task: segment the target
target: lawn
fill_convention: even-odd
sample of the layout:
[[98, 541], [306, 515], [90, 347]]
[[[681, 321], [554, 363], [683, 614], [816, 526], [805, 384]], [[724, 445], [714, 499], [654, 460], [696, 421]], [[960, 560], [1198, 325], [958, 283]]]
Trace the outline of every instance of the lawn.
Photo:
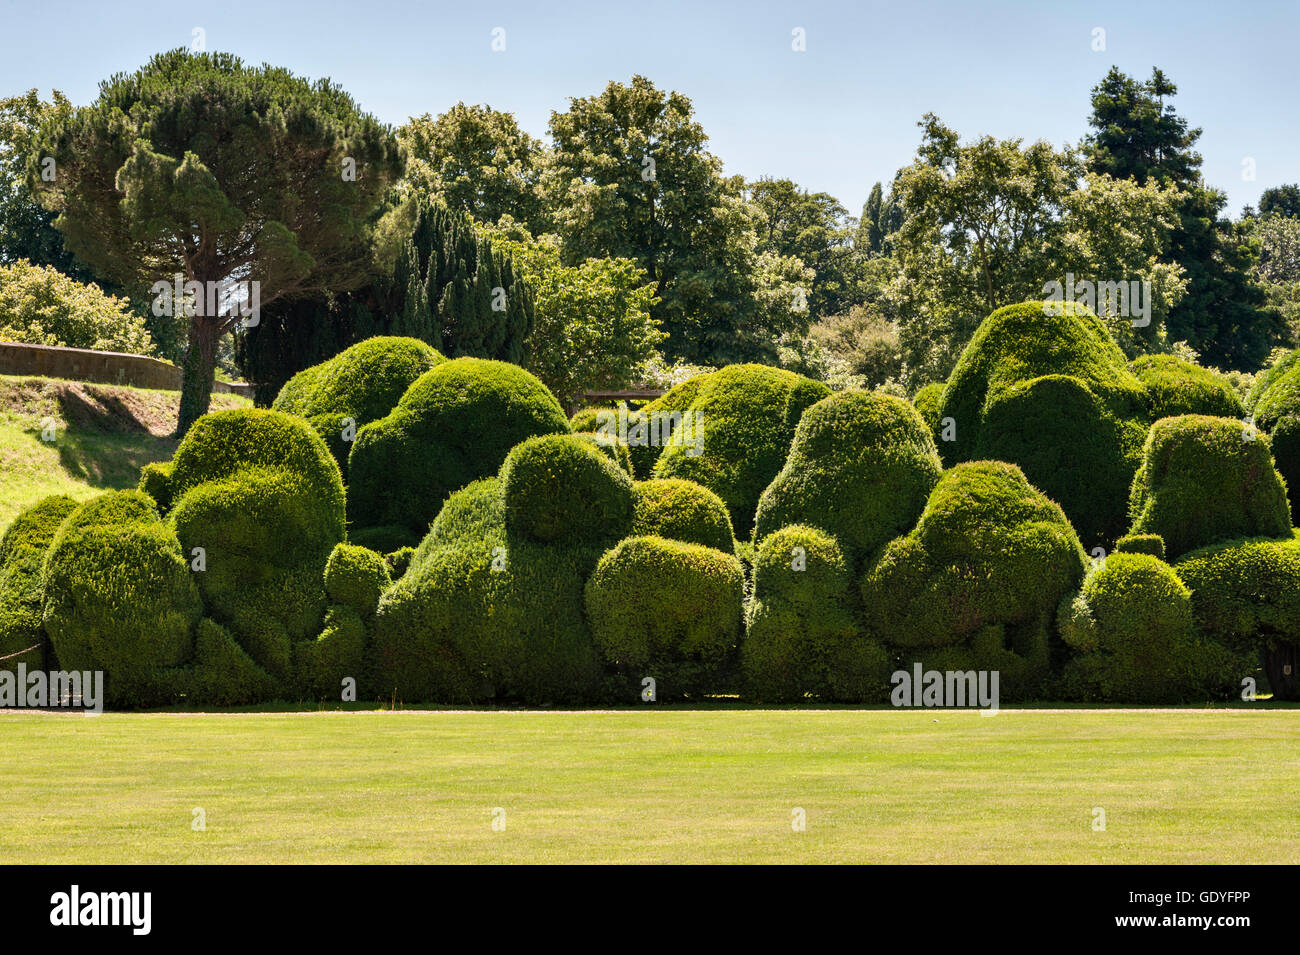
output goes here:
[[[1006, 710], [991, 718], [968, 711], [822, 710], [499, 711], [69, 715], [9, 713], [0, 716], [0, 772], [7, 796], [0, 805], [0, 862], [931, 862], [1188, 863], [1300, 863], [1300, 709], [1257, 710]], [[1106, 831], [1094, 831], [1094, 808], [1105, 809]], [[805, 832], [791, 826], [796, 808], [807, 814]], [[193, 829], [194, 809], [204, 810], [205, 831]], [[504, 810], [504, 831], [491, 826], [497, 808]]]
[[[80, 500], [104, 490], [136, 487], [143, 464], [171, 459], [177, 444], [169, 435], [176, 421], [179, 393], [91, 384], [34, 377], [0, 376], [0, 533], [19, 512], [50, 494], [64, 494]], [[212, 410], [250, 406], [249, 400], [231, 395], [213, 395]]]

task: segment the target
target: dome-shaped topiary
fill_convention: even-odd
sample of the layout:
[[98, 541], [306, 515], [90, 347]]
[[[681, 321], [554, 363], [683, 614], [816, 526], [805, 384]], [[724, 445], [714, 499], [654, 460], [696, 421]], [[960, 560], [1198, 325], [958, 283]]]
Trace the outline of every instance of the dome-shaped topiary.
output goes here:
[[1284, 355], [1277, 363], [1260, 373], [1247, 401], [1258, 426], [1270, 434], [1275, 466], [1286, 482], [1293, 513], [1300, 507], [1300, 348]]
[[344, 472], [352, 446], [344, 435], [387, 415], [414, 381], [427, 371], [446, 359], [424, 341], [408, 337], [378, 336], [357, 343], [324, 362], [301, 371], [286, 383], [272, 405], [272, 409], [294, 414], [308, 419], [324, 439]]
[[[692, 393], [675, 390], [644, 409], [651, 439], [666, 444], [654, 468], [654, 478], [686, 478], [711, 489], [726, 503], [737, 535], [749, 536], [759, 496], [783, 466], [798, 423], [805, 409], [830, 393], [829, 387], [785, 370], [759, 365], [734, 365], [690, 380], [687, 385], [699, 380]], [[679, 403], [684, 394], [694, 394], [688, 406], [677, 417], [667, 398]], [[679, 417], [681, 425], [672, 428], [671, 438], [664, 437], [667, 422], [676, 425]], [[636, 459], [636, 443], [630, 434], [628, 442]]]
[[946, 464], [979, 459], [998, 459], [1019, 465], [1030, 482], [1060, 504], [1088, 545], [1107, 544], [1122, 533], [1125, 522], [1124, 502], [1148, 423], [1147, 394], [1096, 315], [1075, 303], [1029, 302], [1000, 309], [985, 319], [962, 354], [943, 393], [937, 416], [953, 420], [955, 439], [937, 443]]
[[1275, 699], [1300, 699], [1300, 537], [1285, 539], [1251, 539], [1227, 541], [1192, 551], [1177, 561], [1173, 568], [1191, 591], [1197, 626], [1224, 646], [1241, 653], [1262, 654], [1265, 670]]
[[939, 440], [941, 429], [941, 420], [939, 411], [945, 386], [945, 382], [932, 382], [920, 388], [912, 398], [912, 403], [926, 424], [935, 440]]
[[1267, 437], [1233, 419], [1193, 415], [1162, 419], [1152, 426], [1146, 443], [1142, 465], [1133, 482], [1130, 501], [1131, 534], [1159, 534], [1170, 558], [1175, 559], [1195, 548], [1231, 538], [1260, 536], [1290, 538], [1292, 525], [1285, 487], [1273, 466]]
[[633, 484], [634, 516], [631, 534], [635, 536], [654, 536], [706, 546], [728, 553], [735, 552], [734, 534], [726, 506], [716, 494], [699, 484], [681, 479], [653, 479]]
[[1193, 617], [1191, 593], [1170, 566], [1152, 555], [1136, 553], [1116, 553], [1097, 563], [1085, 579], [1080, 593], [1063, 601], [1058, 625], [1063, 642], [1078, 654], [1064, 668], [1060, 684], [1063, 697], [1087, 701], [1138, 703], [1171, 703], [1225, 699], [1232, 695], [1251, 666], [1249, 660], [1198, 634]]
[[790, 524], [763, 538], [754, 564], [754, 595], [749, 607], [741, 656], [746, 693], [759, 701], [799, 702], [807, 697], [842, 702], [870, 702], [883, 699], [890, 659], [880, 642], [867, 638], [857, 618], [851, 566], [834, 537], [816, 528]]
[[505, 522], [509, 532], [540, 542], [562, 541], [604, 548], [627, 533], [632, 523], [632, 478], [593, 443], [573, 434], [558, 434], [530, 438], [511, 450], [500, 471], [505, 504]]
[[932, 493], [916, 528], [887, 545], [868, 566], [861, 589], [867, 632], [901, 655], [905, 664], [922, 663], [927, 670], [999, 670], [1003, 696], [1024, 696], [1038, 691], [1049, 671], [1052, 625], [1060, 598], [1077, 590], [1084, 573], [1086, 556], [1061, 508], [1029, 484], [1018, 467], [1002, 462], [970, 462], [946, 471]]
[[735, 557], [708, 547], [655, 537], [629, 537], [603, 555], [585, 588], [585, 606], [596, 646], [622, 685], [626, 699], [636, 699], [646, 678], [654, 679], [656, 698], [663, 700], [694, 696], [719, 687], [723, 670], [731, 660], [740, 638], [744, 581], [742, 569]]
[[886, 394], [850, 391], [828, 396], [804, 412], [784, 467], [763, 493], [757, 508], [755, 538], [759, 540], [785, 525], [801, 524], [820, 528], [835, 535], [855, 564], [915, 524], [943, 469], [930, 432], [917, 410], [905, 401]]
[[495, 474], [511, 448], [527, 438], [540, 435], [569, 433], [568, 421], [555, 398], [540, 381], [522, 368], [502, 362], [471, 358], [460, 358], [439, 364], [412, 384], [389, 415], [365, 426], [358, 433], [349, 461], [350, 481], [348, 492], [349, 517], [358, 528], [388, 525], [406, 527], [412, 541], [422, 538], [448, 495], [475, 480]]
[[[377, 697], [462, 704], [512, 699], [526, 703], [579, 702], [595, 697], [600, 681], [600, 666], [582, 610], [583, 584], [601, 551], [591, 547], [507, 535], [502, 481], [494, 478], [475, 482], [450, 497], [404, 574], [384, 595], [374, 620], [368, 688]], [[599, 451], [584, 449], [599, 460]]]
[[105, 671], [105, 700], [114, 704], [146, 705], [169, 701], [177, 689], [166, 679], [166, 670], [186, 663], [192, 654], [195, 628], [202, 616], [202, 606], [191, 571], [175, 535], [157, 514], [152, 500], [138, 490], [106, 493], [78, 507], [63, 521], [49, 549], [44, 566], [43, 624], [63, 669]]
[[1167, 417], [1194, 414], [1241, 418], [1246, 413], [1242, 401], [1228, 380], [1219, 374], [1169, 354], [1143, 355], [1130, 363], [1129, 367], [1144, 387], [1148, 401], [1148, 415], [1152, 421]]
[[324, 577], [326, 593], [332, 602], [349, 606], [361, 617], [369, 617], [373, 614], [383, 593], [392, 583], [388, 565], [382, 555], [363, 547], [342, 543], [334, 548], [325, 566]]
[[46, 555], [61, 524], [79, 505], [68, 496], [48, 496], [18, 514], [0, 538], [0, 659], [0, 670], [16, 671], [19, 664], [24, 664], [28, 670], [53, 669], [53, 654], [48, 652], [48, 642], [42, 624], [43, 581], [42, 570]]

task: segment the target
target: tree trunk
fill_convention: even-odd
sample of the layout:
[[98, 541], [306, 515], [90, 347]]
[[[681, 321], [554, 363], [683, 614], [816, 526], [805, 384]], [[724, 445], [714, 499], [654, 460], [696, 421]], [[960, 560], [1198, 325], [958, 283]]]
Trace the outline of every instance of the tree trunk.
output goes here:
[[181, 393], [178, 422], [174, 437], [183, 438], [194, 421], [208, 412], [215, 375], [215, 363], [222, 322], [219, 318], [199, 315], [189, 318], [188, 346], [182, 365]]
[[1263, 655], [1264, 668], [1274, 700], [1294, 700], [1300, 697], [1300, 654], [1294, 644], [1282, 644], [1274, 648], [1264, 650]]

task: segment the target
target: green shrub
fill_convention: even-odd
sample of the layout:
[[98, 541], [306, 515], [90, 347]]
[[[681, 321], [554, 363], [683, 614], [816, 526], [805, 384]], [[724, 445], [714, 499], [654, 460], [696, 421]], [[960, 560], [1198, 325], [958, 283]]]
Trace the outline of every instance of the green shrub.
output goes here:
[[146, 355], [153, 355], [155, 348], [144, 319], [132, 309], [129, 300], [105, 294], [96, 284], [78, 282], [54, 268], [19, 259], [10, 263], [0, 263], [0, 341], [78, 348]]
[[1291, 522], [1285, 486], [1273, 467], [1267, 437], [1245, 428], [1240, 420], [1191, 415], [1162, 419], [1152, 426], [1146, 443], [1142, 465], [1133, 482], [1130, 502], [1131, 534], [1159, 533], [1172, 560], [1195, 548], [1229, 538], [1258, 536], [1290, 538]]
[[18, 514], [0, 538], [0, 658], [0, 671], [17, 671], [18, 664], [24, 664], [28, 670], [55, 669], [42, 622], [43, 579], [42, 570], [46, 555], [62, 522], [79, 505], [67, 496], [49, 496]]
[[[667, 444], [664, 437], [670, 437], [675, 425], [685, 420], [684, 416], [701, 390], [712, 378], [712, 372], [697, 375], [675, 386], [663, 395], [640, 408], [626, 412], [626, 434], [622, 439], [628, 442], [634, 468], [634, 476], [641, 481], [651, 478], [658, 460]], [[602, 419], [593, 418], [598, 429], [603, 424], [616, 430], [623, 430], [616, 419]], [[651, 440], [651, 423], [653, 419], [658, 440]], [[635, 438], [635, 442], [627, 441], [627, 436]]]
[[521, 537], [544, 543], [562, 541], [603, 548], [626, 534], [632, 525], [632, 482], [630, 476], [592, 443], [574, 435], [560, 434], [530, 438], [511, 450], [499, 472], [505, 501], [505, 527]]
[[575, 433], [575, 437], [593, 445], [609, 458], [631, 478], [634, 472], [629, 449], [627, 445], [602, 434], [587, 432]]
[[1300, 348], [1286, 354], [1274, 365], [1260, 373], [1247, 401], [1258, 426], [1271, 434], [1275, 466], [1287, 483], [1292, 511], [1296, 513], [1300, 498]]
[[1122, 533], [1126, 520], [1124, 504], [1149, 420], [1147, 393], [1098, 318], [1083, 306], [1064, 302], [1059, 315], [1046, 313], [1044, 302], [1029, 302], [1000, 309], [985, 319], [965, 349], [943, 393], [937, 416], [955, 420], [955, 440], [938, 442], [945, 464], [982, 459], [998, 459], [1019, 465], [1031, 483], [1059, 503], [1088, 545], [1107, 544]]
[[1241, 418], [1245, 415], [1245, 408], [1228, 379], [1209, 370], [1169, 354], [1140, 356], [1128, 366], [1146, 390], [1148, 401], [1148, 416], [1153, 421], [1163, 418], [1191, 414]]
[[762, 494], [757, 509], [754, 539], [759, 540], [782, 527], [796, 523], [816, 527], [835, 535], [855, 564], [915, 524], [943, 469], [930, 432], [916, 409], [904, 400], [880, 393], [841, 392], [817, 402], [802, 415], [785, 466]]
[[196, 633], [193, 659], [186, 665], [169, 673], [169, 679], [174, 681], [186, 705], [205, 705], [222, 706], [254, 703], [273, 698], [278, 688], [276, 681], [253, 661], [226, 630], [210, 618], [204, 618], [199, 624]]
[[322, 632], [316, 639], [296, 644], [297, 684], [309, 699], [341, 701], [344, 679], [361, 680], [366, 639], [366, 629], [362, 618], [352, 606], [338, 605], [329, 607]]
[[[582, 702], [595, 698], [601, 682], [601, 668], [583, 612], [583, 585], [601, 552], [599, 548], [561, 542], [543, 543], [506, 532], [506, 508], [501, 479], [476, 481], [450, 497], [417, 550], [404, 576], [385, 593], [375, 618], [369, 668], [368, 692], [385, 699], [463, 704], [510, 700], [529, 704]], [[606, 463], [597, 451], [576, 444], [594, 459]]]
[[945, 382], [932, 382], [920, 388], [912, 398], [912, 403], [926, 424], [935, 440], [938, 441], [941, 428], [939, 411], [945, 386]]
[[[1294, 662], [1300, 643], [1300, 537], [1281, 540], [1255, 538], [1223, 542], [1185, 554], [1173, 567], [1192, 592], [1192, 603], [1198, 626], [1216, 641], [1235, 651], [1247, 654], [1261, 653], [1274, 696], [1283, 699], [1300, 699], [1300, 678]], [[1282, 662], [1291, 663], [1291, 673], [1285, 673]]]
[[178, 448], [172, 463], [170, 493], [173, 502], [178, 502], [186, 492], [205, 482], [232, 477], [239, 470], [258, 467], [288, 471], [298, 475], [307, 490], [316, 498], [318, 507], [341, 539], [344, 519], [344, 493], [340, 472], [323, 440], [299, 418], [282, 412], [253, 409], [236, 409], [206, 415], [195, 422]]
[[381, 336], [368, 339], [352, 346], [324, 362], [301, 371], [287, 382], [273, 403], [271, 408], [306, 418], [326, 442], [344, 472], [352, 445], [342, 436], [348, 418], [356, 429], [388, 415], [415, 380], [446, 359], [429, 345], [415, 338]]
[[765, 536], [755, 557], [753, 599], [749, 602], [741, 659], [747, 695], [764, 702], [798, 702], [807, 697], [830, 701], [869, 702], [883, 699], [890, 659], [880, 642], [867, 638], [857, 619], [851, 567], [836, 539], [818, 528], [789, 525]]
[[340, 542], [332, 551], [325, 566], [324, 577], [326, 594], [332, 602], [350, 607], [363, 619], [372, 616], [383, 593], [392, 583], [387, 563], [382, 555], [363, 547]]
[[1061, 598], [1077, 589], [1084, 575], [1085, 557], [1078, 539], [1060, 507], [1030, 485], [1018, 467], [1002, 462], [970, 462], [946, 471], [932, 493], [915, 529], [887, 545], [867, 567], [861, 589], [867, 632], [902, 657], [903, 664], [922, 663], [926, 670], [999, 670], [1003, 697], [1027, 696], [1038, 692], [1050, 669], [1052, 623]]
[[170, 701], [178, 688], [166, 679], [166, 670], [187, 662], [194, 649], [194, 632], [203, 611], [190, 568], [174, 533], [158, 516], [152, 500], [138, 490], [106, 493], [76, 508], [62, 523], [50, 547], [44, 567], [43, 624], [63, 669], [105, 671], [105, 700], [111, 704], [147, 705]]
[[439, 364], [414, 382], [390, 414], [365, 426], [358, 433], [350, 458], [349, 516], [359, 528], [392, 525], [408, 528], [408, 544], [422, 537], [449, 494], [471, 482], [495, 474], [511, 448], [527, 438], [539, 435], [569, 433], [568, 421], [556, 399], [534, 376], [512, 364], [473, 358], [460, 358]]
[[658, 479], [639, 482], [633, 485], [634, 515], [631, 534], [635, 536], [653, 536], [710, 547], [731, 554], [735, 552], [735, 541], [729, 514], [721, 499], [711, 491], [693, 482], [679, 479]]
[[255, 662], [287, 687], [292, 679], [292, 644], [316, 636], [326, 604], [323, 576], [328, 556], [342, 537], [340, 516], [322, 505], [310, 482], [294, 472], [252, 467], [196, 486], [180, 498], [171, 515], [174, 528], [187, 555], [202, 547], [206, 569], [194, 575], [209, 615], [228, 629]]
[[1115, 553], [1146, 554], [1165, 560], [1165, 545], [1162, 537], [1157, 534], [1135, 534], [1122, 537], [1116, 542]]
[[[662, 451], [654, 468], [654, 478], [686, 478], [711, 489], [727, 504], [736, 533], [747, 537], [752, 529], [759, 496], [783, 466], [803, 411], [831, 392], [827, 386], [785, 370], [759, 365], [733, 365], [703, 376], [686, 411], [693, 417], [673, 432], [673, 439]], [[644, 409], [655, 432], [656, 412], [663, 414], [675, 410], [667, 400], [685, 384]], [[630, 435], [628, 444], [637, 445]]]
[[585, 587], [585, 606], [596, 647], [622, 683], [629, 699], [636, 699], [646, 677], [654, 679], [657, 698], [662, 700], [695, 697], [719, 686], [723, 672], [735, 653], [741, 630], [743, 575], [737, 559], [708, 547], [655, 537], [630, 537], [604, 554]]
[[1198, 634], [1193, 617], [1191, 594], [1169, 564], [1147, 553], [1117, 553], [1096, 564], [1086, 577], [1080, 594], [1063, 601], [1058, 624], [1063, 642], [1079, 654], [1067, 663], [1061, 678], [1061, 694], [1068, 699], [1104, 702], [1163, 704], [1230, 698], [1251, 666], [1247, 659]]
[[160, 512], [165, 514], [170, 508], [172, 503], [171, 494], [171, 475], [172, 467], [171, 462], [152, 462], [142, 467], [138, 490], [142, 491], [154, 500]]

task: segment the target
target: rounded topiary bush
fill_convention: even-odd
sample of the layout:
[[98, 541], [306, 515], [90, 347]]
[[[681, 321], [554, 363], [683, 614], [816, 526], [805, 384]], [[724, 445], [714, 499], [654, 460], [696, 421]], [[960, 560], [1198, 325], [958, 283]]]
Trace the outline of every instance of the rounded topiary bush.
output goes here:
[[624, 684], [628, 700], [639, 694], [645, 678], [653, 678], [658, 700], [697, 696], [720, 685], [722, 673], [732, 658], [741, 632], [743, 573], [737, 559], [712, 548], [654, 537], [630, 537], [603, 555], [585, 588], [585, 608], [597, 649]]
[[169, 491], [172, 502], [177, 502], [191, 489], [205, 482], [227, 478], [245, 468], [277, 469], [298, 475], [304, 488], [315, 498], [323, 518], [331, 523], [341, 540], [345, 517], [343, 484], [338, 466], [321, 438], [300, 418], [281, 412], [258, 409], [235, 409], [204, 415], [193, 424], [179, 446], [172, 462]]
[[1260, 373], [1247, 401], [1258, 426], [1270, 434], [1275, 466], [1286, 482], [1293, 513], [1300, 504], [1300, 348], [1284, 355], [1277, 363]]
[[1078, 538], [1059, 506], [1029, 484], [1018, 467], [1002, 462], [969, 462], [946, 471], [935, 488], [915, 529], [890, 543], [869, 563], [860, 588], [868, 634], [882, 641], [908, 665], [919, 662], [928, 670], [1000, 670], [1001, 690], [1006, 697], [1038, 693], [1050, 669], [1054, 617], [1061, 598], [1076, 591], [1084, 575], [1085, 557]]
[[1119, 552], [1097, 563], [1087, 576], [1079, 594], [1063, 601], [1058, 623], [1063, 642], [1077, 654], [1066, 666], [1059, 683], [1063, 698], [1087, 701], [1135, 703], [1175, 703], [1229, 698], [1239, 686], [1241, 677], [1251, 669], [1249, 661], [1196, 632], [1191, 594], [1172, 568], [1154, 555]]
[[410, 337], [378, 336], [355, 344], [327, 361], [301, 371], [286, 383], [273, 403], [271, 408], [307, 418], [326, 442], [345, 472], [351, 445], [344, 435], [350, 421], [353, 431], [388, 414], [415, 380], [446, 359], [425, 342]]
[[729, 514], [721, 499], [711, 491], [693, 482], [680, 479], [653, 479], [635, 483], [633, 487], [634, 515], [631, 534], [635, 536], [653, 536], [706, 546], [728, 553], [735, 553], [735, 541]]
[[595, 447], [608, 457], [621, 469], [631, 477], [634, 471], [628, 446], [603, 434], [587, 432], [578, 432], [575, 436]]
[[43, 582], [42, 571], [47, 552], [61, 524], [79, 505], [69, 497], [56, 495], [47, 497], [18, 514], [0, 538], [0, 659], [0, 670], [16, 671], [20, 663], [29, 670], [54, 669], [53, 654], [48, 651], [48, 643], [42, 623]]
[[171, 462], [152, 462], [141, 468], [141, 477], [136, 488], [151, 497], [155, 502], [160, 512], [165, 514], [171, 508]]
[[748, 607], [741, 659], [746, 695], [763, 702], [795, 702], [808, 698], [847, 702], [872, 702], [883, 698], [890, 660], [882, 644], [867, 637], [857, 619], [851, 566], [835, 538], [816, 528], [791, 524], [763, 538], [754, 562], [754, 596]]
[[939, 440], [941, 428], [941, 419], [939, 411], [945, 386], [945, 382], [932, 382], [920, 388], [912, 398], [912, 403], [922, 418], [935, 440]]
[[1107, 544], [1124, 531], [1124, 503], [1149, 421], [1146, 392], [1096, 315], [1076, 303], [1029, 302], [1000, 309], [985, 319], [962, 354], [943, 393], [936, 416], [953, 419], [954, 440], [937, 442], [945, 463], [995, 458], [1019, 465], [1031, 483], [1060, 504], [1087, 545]]
[[[679, 413], [666, 398], [679, 403], [683, 395], [677, 389], [643, 409], [647, 417], [649, 435], [662, 437], [667, 425], [681, 419], [681, 427], [674, 427], [653, 469], [655, 478], [685, 478], [713, 490], [728, 507], [736, 534], [748, 537], [753, 527], [754, 514], [760, 495], [784, 465], [798, 423], [805, 409], [830, 393], [829, 387], [785, 370], [759, 365], [734, 365], [690, 380], [704, 379], [696, 385], [689, 405]], [[636, 443], [629, 434], [628, 442], [636, 459]]]
[[51, 544], [44, 566], [43, 624], [63, 670], [104, 670], [106, 700], [113, 704], [146, 705], [169, 701], [178, 688], [167, 679], [166, 669], [186, 664], [193, 651], [194, 632], [204, 610], [189, 565], [172, 530], [160, 518], [151, 499], [137, 490], [106, 493], [76, 508], [62, 523]]
[[412, 543], [422, 538], [449, 494], [471, 482], [495, 474], [511, 448], [530, 437], [549, 434], [567, 434], [571, 430], [562, 408], [545, 386], [527, 371], [508, 363], [472, 358], [460, 358], [439, 364], [414, 382], [388, 416], [366, 425], [358, 433], [349, 461], [350, 479], [348, 494], [349, 517], [358, 528], [386, 525], [406, 527]]
[[835, 535], [855, 563], [914, 525], [943, 469], [931, 435], [919, 413], [906, 401], [880, 393], [842, 392], [823, 399], [804, 412], [783, 469], [762, 494], [757, 507], [754, 539], [759, 540], [785, 525], [800, 524], [817, 527]]
[[625, 535], [632, 525], [632, 482], [630, 476], [594, 444], [575, 435], [559, 434], [530, 438], [511, 450], [499, 472], [505, 501], [505, 520], [508, 531], [538, 542], [563, 541], [601, 548]]
[[1187, 553], [1173, 567], [1192, 592], [1192, 603], [1198, 626], [1222, 645], [1242, 653], [1261, 655], [1273, 695], [1280, 699], [1300, 699], [1300, 538], [1281, 539], [1248, 539], [1223, 542]]
[[1145, 446], [1142, 465], [1133, 482], [1130, 501], [1131, 534], [1159, 534], [1170, 558], [1176, 559], [1192, 549], [1229, 538], [1260, 536], [1290, 538], [1292, 525], [1285, 487], [1272, 462], [1267, 437], [1243, 426], [1240, 420], [1200, 416], [1184, 416], [1159, 420], [1152, 427]]
[[1128, 365], [1147, 393], [1149, 418], [1153, 421], [1161, 418], [1193, 414], [1241, 418], [1246, 414], [1241, 400], [1229, 381], [1219, 374], [1169, 354], [1140, 356]]
[[413, 557], [405, 574], [384, 594], [375, 617], [369, 667], [368, 691], [380, 698], [458, 704], [509, 700], [527, 703], [577, 703], [596, 697], [602, 670], [582, 611], [583, 585], [601, 550], [583, 544], [545, 543], [507, 534], [502, 482], [495, 478], [475, 482], [451, 496]]
[[1165, 547], [1163, 538], [1156, 534], [1135, 534], [1122, 537], [1116, 542], [1115, 553], [1147, 554], [1165, 560]]
[[335, 547], [326, 563], [324, 575], [326, 595], [333, 603], [350, 606], [360, 617], [368, 617], [373, 614], [383, 593], [392, 583], [388, 565], [383, 556], [364, 547], [343, 543]]

